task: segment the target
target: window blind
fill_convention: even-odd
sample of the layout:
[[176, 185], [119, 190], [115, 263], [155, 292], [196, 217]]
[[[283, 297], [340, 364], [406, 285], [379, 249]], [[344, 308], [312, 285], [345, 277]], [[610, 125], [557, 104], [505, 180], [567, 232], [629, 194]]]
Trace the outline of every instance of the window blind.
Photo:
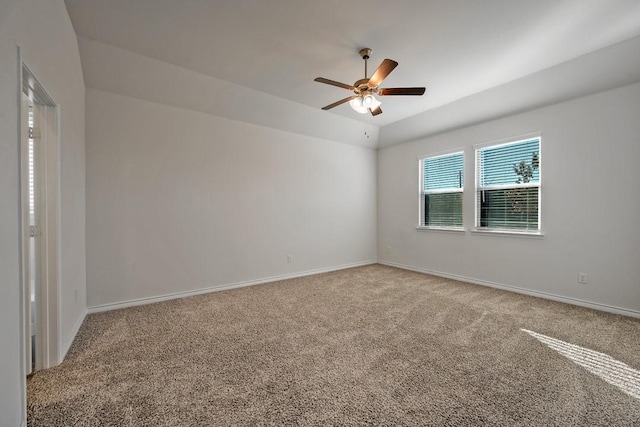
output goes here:
[[458, 152], [423, 158], [421, 164], [420, 221], [420, 226], [427, 227], [447, 227], [458, 228], [463, 226], [462, 200], [463, 190], [463, 173], [464, 165], [463, 152]]

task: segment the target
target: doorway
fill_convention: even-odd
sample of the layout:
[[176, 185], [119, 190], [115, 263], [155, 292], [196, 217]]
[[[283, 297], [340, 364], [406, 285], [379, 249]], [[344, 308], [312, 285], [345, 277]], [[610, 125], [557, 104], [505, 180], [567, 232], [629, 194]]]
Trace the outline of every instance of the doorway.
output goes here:
[[37, 370], [50, 367], [59, 363], [58, 318], [58, 250], [57, 245], [58, 227], [59, 160], [58, 151], [58, 110], [54, 102], [23, 62], [22, 71], [22, 81], [21, 134], [20, 143], [22, 250], [22, 281], [25, 372], [27, 376]]

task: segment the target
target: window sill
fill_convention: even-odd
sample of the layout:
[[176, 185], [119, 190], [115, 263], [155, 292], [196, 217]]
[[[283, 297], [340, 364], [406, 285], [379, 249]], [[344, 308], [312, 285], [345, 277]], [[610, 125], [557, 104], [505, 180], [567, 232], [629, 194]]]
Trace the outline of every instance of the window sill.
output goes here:
[[542, 231], [517, 231], [513, 230], [491, 229], [470, 229], [471, 233], [481, 235], [501, 236], [512, 237], [535, 238], [544, 238], [544, 235]]
[[416, 230], [421, 231], [434, 231], [439, 232], [456, 233], [460, 233], [464, 234], [466, 231], [464, 228], [460, 227], [444, 227], [422, 226], [418, 226], [417, 225]]

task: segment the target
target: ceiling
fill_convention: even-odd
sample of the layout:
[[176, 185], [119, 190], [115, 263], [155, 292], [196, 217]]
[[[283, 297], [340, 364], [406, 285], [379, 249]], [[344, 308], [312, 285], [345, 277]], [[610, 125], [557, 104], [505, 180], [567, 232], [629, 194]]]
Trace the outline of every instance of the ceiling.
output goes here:
[[636, 0], [351, 0], [304, 1], [300, 0], [65, 0], [77, 35], [318, 109], [350, 94], [347, 90], [314, 82], [314, 78], [320, 76], [350, 84], [364, 76], [364, 64], [357, 51], [366, 46], [373, 49], [369, 65], [369, 75], [385, 57], [400, 62], [381, 87], [427, 86], [427, 93], [421, 97], [381, 97], [384, 114], [374, 117], [357, 114], [346, 103], [327, 112], [382, 127], [541, 71], [589, 53], [640, 35], [640, 1]]

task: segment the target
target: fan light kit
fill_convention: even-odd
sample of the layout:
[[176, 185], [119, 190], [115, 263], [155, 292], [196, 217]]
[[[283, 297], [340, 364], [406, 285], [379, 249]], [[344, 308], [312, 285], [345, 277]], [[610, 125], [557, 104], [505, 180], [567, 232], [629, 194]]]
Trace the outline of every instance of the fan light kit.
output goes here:
[[376, 110], [382, 103], [376, 99], [373, 94], [369, 93], [361, 97], [357, 97], [351, 100], [349, 103], [352, 108], [359, 113], [364, 114], [369, 113], [369, 110]]
[[384, 96], [395, 95], [423, 95], [425, 91], [425, 87], [384, 88], [378, 88], [382, 82], [398, 64], [397, 62], [389, 59], [385, 59], [374, 73], [371, 78], [367, 78], [367, 62], [371, 53], [371, 48], [364, 48], [359, 51], [360, 56], [365, 60], [365, 77], [357, 81], [352, 85], [346, 84], [320, 77], [313, 80], [315, 81], [346, 89], [355, 93], [355, 94], [328, 105], [321, 109], [328, 110], [344, 103], [348, 102], [353, 109], [359, 113], [364, 114], [369, 112], [374, 116], [383, 113], [380, 107], [381, 103], [374, 95]]

